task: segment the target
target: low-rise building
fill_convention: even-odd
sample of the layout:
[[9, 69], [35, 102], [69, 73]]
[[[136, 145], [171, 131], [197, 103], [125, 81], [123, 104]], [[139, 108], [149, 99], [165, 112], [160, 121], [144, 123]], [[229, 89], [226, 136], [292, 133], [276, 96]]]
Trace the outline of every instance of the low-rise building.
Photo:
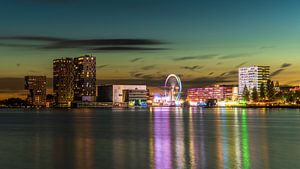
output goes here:
[[146, 85], [105, 85], [101, 86], [98, 86], [98, 92], [97, 101], [100, 102], [111, 102], [116, 106], [127, 106], [125, 105], [132, 106], [143, 106], [147, 105], [146, 100], [147, 102], [147, 89]]
[[231, 100], [235, 100], [237, 97], [237, 87], [231, 85], [225, 86], [227, 85], [217, 85], [213, 86], [196, 88], [191, 88], [187, 90], [187, 101], [188, 101], [190, 105], [197, 105], [200, 103], [204, 103], [208, 101], [208, 100], [215, 99], [218, 101]]

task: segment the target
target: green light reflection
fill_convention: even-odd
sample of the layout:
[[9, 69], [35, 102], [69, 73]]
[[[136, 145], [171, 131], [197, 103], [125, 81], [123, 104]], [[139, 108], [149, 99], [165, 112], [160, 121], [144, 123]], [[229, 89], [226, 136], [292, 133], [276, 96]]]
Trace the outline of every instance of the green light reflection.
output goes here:
[[248, 137], [247, 120], [247, 116], [246, 111], [244, 108], [242, 111], [242, 141], [243, 157], [243, 168], [246, 169], [250, 169], [250, 165], [249, 150], [249, 144]]

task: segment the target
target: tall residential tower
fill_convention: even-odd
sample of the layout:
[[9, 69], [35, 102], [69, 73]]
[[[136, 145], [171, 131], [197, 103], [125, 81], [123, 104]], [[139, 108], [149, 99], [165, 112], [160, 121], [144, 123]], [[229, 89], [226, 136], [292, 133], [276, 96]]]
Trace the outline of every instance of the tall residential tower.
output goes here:
[[247, 88], [251, 93], [252, 91], [255, 86], [257, 90], [260, 91], [260, 87], [262, 83], [266, 84], [268, 79], [269, 79], [270, 73], [270, 66], [252, 66], [250, 67], [243, 67], [239, 68], [239, 94], [240, 98], [242, 96], [244, 91], [244, 87], [247, 86]]
[[75, 101], [95, 101], [96, 93], [96, 57], [87, 55], [76, 58], [74, 58], [74, 70], [75, 74], [74, 81], [74, 97]]
[[74, 99], [74, 89], [73, 91], [74, 85], [74, 68], [73, 59], [71, 58], [64, 58], [60, 59], [55, 59], [53, 62], [53, 91], [55, 95], [55, 101], [58, 106], [66, 106], [70, 107]]

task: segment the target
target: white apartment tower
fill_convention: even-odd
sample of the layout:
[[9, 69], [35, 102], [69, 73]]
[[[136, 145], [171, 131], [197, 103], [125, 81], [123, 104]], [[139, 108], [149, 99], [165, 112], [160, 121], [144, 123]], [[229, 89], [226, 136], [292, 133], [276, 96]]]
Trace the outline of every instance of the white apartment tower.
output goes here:
[[243, 67], [239, 68], [239, 94], [240, 98], [243, 94], [244, 88], [246, 85], [251, 94], [251, 92], [254, 87], [256, 87], [258, 92], [260, 91], [260, 87], [262, 83], [266, 84], [268, 79], [269, 79], [270, 73], [270, 66], [251, 66], [249, 67]]

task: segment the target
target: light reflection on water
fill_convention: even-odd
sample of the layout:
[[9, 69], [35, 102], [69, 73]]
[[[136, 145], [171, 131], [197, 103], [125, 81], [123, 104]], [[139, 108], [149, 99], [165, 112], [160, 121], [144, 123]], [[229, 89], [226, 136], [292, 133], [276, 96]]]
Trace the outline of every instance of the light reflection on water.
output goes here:
[[127, 169], [131, 168], [168, 169], [178, 168], [205, 169], [209, 168], [226, 169], [241, 169], [300, 168], [300, 136], [299, 132], [300, 126], [300, 112], [296, 109], [253, 109], [223, 108], [213, 109], [191, 108], [185, 109], [160, 107], [148, 109], [95, 109], [57, 110], [43, 110], [38, 112], [31, 110], [0, 110], [0, 168], [30, 168], [57, 169], [61, 168], [88, 169], [104, 168]]

